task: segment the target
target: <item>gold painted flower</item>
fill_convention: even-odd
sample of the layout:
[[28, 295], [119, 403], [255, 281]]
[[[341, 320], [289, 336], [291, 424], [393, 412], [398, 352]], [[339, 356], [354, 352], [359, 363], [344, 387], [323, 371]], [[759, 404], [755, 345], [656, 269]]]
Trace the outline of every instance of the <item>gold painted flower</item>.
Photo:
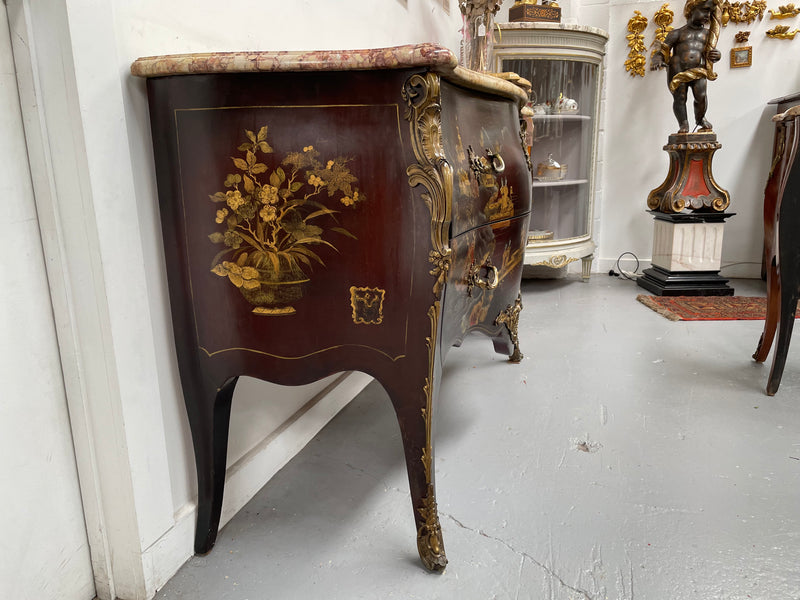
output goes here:
[[271, 222], [275, 220], [277, 216], [277, 211], [275, 207], [268, 205], [261, 210], [259, 214], [263, 221], [267, 222]]
[[235, 211], [246, 202], [238, 189], [226, 192], [226, 200], [228, 205], [231, 209]]
[[224, 208], [216, 211], [216, 223], [221, 224], [225, 219], [229, 213], [228, 208]]
[[259, 199], [262, 203], [267, 204], [273, 205], [278, 203], [279, 197], [278, 192], [278, 188], [271, 185], [264, 185], [259, 191], [258, 195]]
[[237, 249], [240, 247], [243, 240], [241, 236], [237, 232], [228, 230], [224, 233], [223, 238], [225, 245], [233, 249]]

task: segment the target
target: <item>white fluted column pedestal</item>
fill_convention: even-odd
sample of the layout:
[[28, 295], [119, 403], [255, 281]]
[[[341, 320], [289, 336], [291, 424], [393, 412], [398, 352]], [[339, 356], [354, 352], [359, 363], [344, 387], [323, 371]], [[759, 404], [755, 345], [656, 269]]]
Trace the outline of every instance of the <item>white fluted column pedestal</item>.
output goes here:
[[645, 270], [643, 276], [637, 280], [638, 285], [659, 296], [702, 296], [707, 295], [726, 296], [735, 294], [733, 288], [727, 285], [728, 280], [719, 275], [724, 227], [725, 220], [736, 213], [664, 213], [656, 211], [647, 211], [654, 215], [654, 229], [652, 267]]

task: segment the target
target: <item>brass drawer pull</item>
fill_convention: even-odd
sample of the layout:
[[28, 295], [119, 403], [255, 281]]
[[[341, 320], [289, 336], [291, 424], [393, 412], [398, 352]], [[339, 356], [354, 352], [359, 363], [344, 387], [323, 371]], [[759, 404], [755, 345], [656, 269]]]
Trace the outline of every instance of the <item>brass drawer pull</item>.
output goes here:
[[505, 168], [505, 164], [504, 161], [499, 153], [493, 153], [487, 149], [486, 151], [492, 166], [493, 171], [498, 174], [503, 172]]
[[[499, 281], [498, 269], [489, 262], [481, 266], [476, 266], [474, 261], [469, 269], [467, 276], [467, 293], [471, 298], [473, 288], [477, 286], [483, 289], [493, 290], [497, 288]], [[481, 273], [485, 273], [484, 277]]]
[[482, 174], [487, 174], [491, 173], [498, 174], [502, 173], [505, 169], [505, 165], [504, 161], [499, 153], [495, 153], [488, 149], [485, 150], [487, 157], [476, 157], [471, 145], [468, 148], [468, 155], [470, 167], [478, 178]]

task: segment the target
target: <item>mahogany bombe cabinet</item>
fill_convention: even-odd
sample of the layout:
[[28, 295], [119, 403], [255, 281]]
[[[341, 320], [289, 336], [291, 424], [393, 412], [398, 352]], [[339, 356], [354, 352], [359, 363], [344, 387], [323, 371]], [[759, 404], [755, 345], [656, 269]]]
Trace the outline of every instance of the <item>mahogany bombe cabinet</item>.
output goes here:
[[481, 331], [493, 341], [495, 350], [518, 362], [519, 285], [531, 203], [530, 164], [522, 143], [520, 111], [528, 99], [524, 91], [508, 81], [460, 68], [450, 50], [431, 44], [359, 51], [220, 53], [139, 58], [131, 72], [146, 79], [176, 351], [195, 454], [199, 490], [195, 552], [206, 553], [216, 540], [222, 502], [231, 401], [238, 376], [245, 375], [284, 385], [302, 385], [337, 372], [356, 370], [372, 375], [389, 392], [401, 429], [421, 560], [429, 570], [442, 570], [446, 564], [434, 488], [432, 421], [446, 351], [471, 331]]

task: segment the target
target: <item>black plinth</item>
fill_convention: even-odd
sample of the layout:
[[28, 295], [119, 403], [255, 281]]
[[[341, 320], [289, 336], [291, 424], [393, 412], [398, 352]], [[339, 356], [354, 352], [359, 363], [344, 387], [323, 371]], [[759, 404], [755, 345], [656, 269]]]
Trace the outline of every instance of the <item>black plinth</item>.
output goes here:
[[719, 271], [670, 271], [657, 266], [645, 269], [642, 276], [637, 280], [637, 284], [657, 296], [734, 296], [734, 289], [727, 285], [729, 280], [719, 275]]

